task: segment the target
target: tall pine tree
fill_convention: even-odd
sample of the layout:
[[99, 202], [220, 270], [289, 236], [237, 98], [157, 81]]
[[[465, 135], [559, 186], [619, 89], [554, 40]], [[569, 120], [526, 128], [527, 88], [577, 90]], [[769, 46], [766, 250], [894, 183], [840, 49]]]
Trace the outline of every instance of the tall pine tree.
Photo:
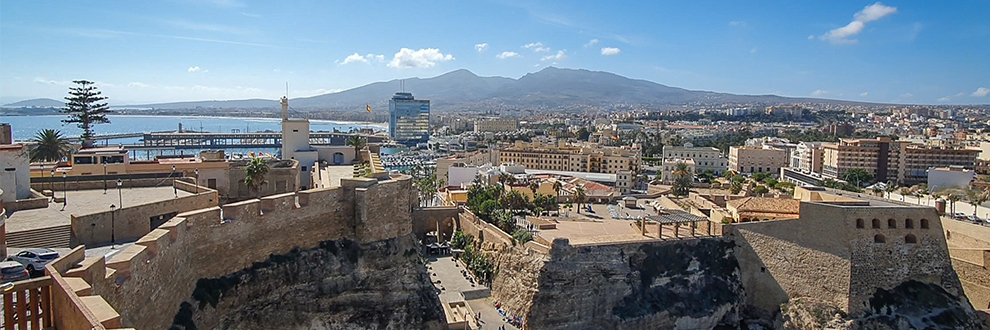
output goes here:
[[108, 99], [97, 90], [93, 82], [82, 80], [72, 81], [80, 86], [76, 87], [71, 87], [69, 92], [70, 96], [64, 98], [67, 100], [66, 107], [60, 111], [68, 115], [68, 119], [61, 120], [64, 123], [76, 123], [79, 128], [83, 130], [81, 138], [84, 148], [92, 146], [92, 141], [93, 133], [92, 126], [96, 124], [107, 124], [111, 122], [106, 116], [110, 111], [107, 103], [101, 103], [99, 102]]

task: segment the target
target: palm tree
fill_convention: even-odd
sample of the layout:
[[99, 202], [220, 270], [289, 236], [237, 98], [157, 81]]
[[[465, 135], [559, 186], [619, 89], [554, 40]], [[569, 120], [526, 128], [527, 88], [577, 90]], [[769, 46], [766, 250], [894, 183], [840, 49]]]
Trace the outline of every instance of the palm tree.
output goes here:
[[956, 202], [962, 199], [961, 198], [960, 196], [954, 193], [950, 194], [949, 194], [947, 198], [950, 202], [950, 208], [953, 215], [955, 214], [955, 209], [954, 207]]
[[[559, 201], [560, 191], [563, 187], [562, 183], [558, 180], [554, 180], [554, 182], [552, 188], [555, 192], [556, 197], [554, 201], [556, 203], [554, 204], [559, 203]], [[558, 214], [559, 217], [559, 208], [557, 208]]]
[[980, 205], [988, 200], [988, 193], [990, 193], [990, 190], [985, 190], [981, 192], [981, 191], [975, 189], [971, 189], [966, 192], [967, 201], [974, 207], [973, 215], [976, 216], [979, 205]]
[[686, 163], [681, 162], [676, 164], [675, 168], [672, 172], [674, 179], [674, 184], [672, 188], [673, 194], [677, 196], [685, 196], [689, 194], [689, 191], [693, 182], [692, 174], [690, 169]]
[[246, 176], [244, 181], [247, 186], [257, 192], [257, 197], [260, 198], [261, 191], [260, 190], [261, 186], [266, 183], [265, 178], [269, 170], [269, 166], [263, 158], [255, 157], [250, 160], [246, 168]]
[[576, 201], [578, 205], [578, 213], [580, 213], [581, 208], [582, 204], [586, 201], [587, 196], [584, 188], [579, 186], [575, 189]]
[[531, 180], [528, 185], [528, 187], [532, 192], [535, 197], [538, 189], [539, 189], [540, 183], [535, 180]]
[[360, 136], [356, 134], [347, 138], [345, 142], [346, 145], [353, 146], [355, 151], [355, 161], [359, 159], [359, 153], [361, 149], [365, 147], [366, 143], [367, 143], [365, 139]]
[[52, 129], [44, 129], [37, 132], [32, 141], [35, 145], [29, 150], [30, 161], [34, 162], [43, 161], [59, 161], [69, 156], [71, 148], [66, 138], [62, 136], [60, 131]]

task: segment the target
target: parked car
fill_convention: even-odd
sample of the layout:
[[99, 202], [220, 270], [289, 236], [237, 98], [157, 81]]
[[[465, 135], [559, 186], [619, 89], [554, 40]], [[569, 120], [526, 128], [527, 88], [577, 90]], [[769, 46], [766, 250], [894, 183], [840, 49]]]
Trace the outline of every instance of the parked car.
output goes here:
[[9, 260], [18, 262], [24, 266], [29, 272], [33, 273], [36, 271], [43, 271], [44, 267], [50, 262], [58, 258], [59, 254], [51, 249], [43, 248], [36, 248], [22, 251], [8, 258]]
[[966, 219], [967, 217], [967, 215], [961, 212], [957, 212], [952, 215], [953, 220], [954, 219], [959, 220]]
[[0, 282], [11, 282], [29, 279], [30, 275], [23, 265], [18, 262], [14, 261], [5, 261], [0, 263]]

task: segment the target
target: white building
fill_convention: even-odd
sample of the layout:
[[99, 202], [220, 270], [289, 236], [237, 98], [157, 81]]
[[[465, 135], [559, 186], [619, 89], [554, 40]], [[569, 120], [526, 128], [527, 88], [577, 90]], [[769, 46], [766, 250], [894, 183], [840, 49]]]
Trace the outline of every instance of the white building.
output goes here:
[[281, 159], [294, 159], [299, 162], [300, 170], [300, 189], [305, 190], [311, 188], [313, 167], [318, 166], [316, 162], [325, 162], [330, 165], [343, 165], [352, 164], [357, 157], [353, 147], [349, 146], [310, 146], [310, 124], [308, 119], [288, 118], [288, 99], [284, 96], [280, 101], [282, 108], [282, 136]]
[[661, 180], [663, 184], [671, 184], [675, 182], [677, 176], [674, 174], [677, 170], [678, 164], [686, 164], [688, 168], [688, 175], [693, 179], [696, 172], [696, 164], [695, 160], [688, 158], [664, 158], [664, 159], [661, 165]]
[[31, 197], [30, 182], [30, 170], [28, 148], [23, 145], [17, 144], [15, 145], [0, 145], [0, 191], [0, 198], [5, 202], [12, 202], [18, 199], [26, 199]]
[[936, 168], [932, 168], [928, 170], [928, 176], [927, 183], [929, 192], [937, 191], [950, 188], [967, 188], [975, 176], [975, 172], [958, 166], [950, 166], [952, 167]]
[[447, 181], [446, 186], [451, 187], [466, 187], [472, 184], [480, 172], [477, 166], [466, 165], [462, 163], [456, 163], [447, 168]]
[[504, 119], [494, 118], [492, 119], [484, 119], [476, 121], [474, 125], [474, 132], [510, 132], [518, 130], [518, 121], [514, 119]]
[[720, 176], [725, 172], [728, 167], [728, 160], [721, 152], [718, 148], [710, 147], [694, 147], [687, 143], [685, 146], [664, 146], [662, 153], [665, 160], [675, 158], [686, 159], [688, 158], [693, 159], [697, 171], [702, 172], [706, 170], [712, 170], [716, 176]]

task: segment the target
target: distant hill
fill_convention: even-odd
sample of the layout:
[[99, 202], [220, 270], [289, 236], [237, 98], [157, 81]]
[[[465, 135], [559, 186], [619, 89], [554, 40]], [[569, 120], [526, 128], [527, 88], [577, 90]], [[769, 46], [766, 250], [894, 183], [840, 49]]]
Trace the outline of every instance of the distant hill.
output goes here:
[[[619, 104], [677, 105], [682, 104], [716, 104], [729, 102], [767, 104], [814, 102], [836, 104], [868, 105], [872, 103], [822, 99], [780, 97], [773, 95], [741, 95], [703, 91], [696, 91], [662, 85], [651, 81], [633, 79], [606, 72], [548, 67], [540, 71], [528, 74], [518, 79], [502, 77], [481, 77], [464, 68], [430, 78], [417, 78], [403, 79], [406, 91], [413, 93], [415, 98], [432, 100], [434, 109], [441, 110], [462, 109], [497, 104], [536, 108], [578, 105], [605, 106]], [[375, 109], [382, 109], [393, 94], [400, 90], [400, 80], [392, 80], [385, 82], [378, 82], [343, 91], [309, 97], [290, 99], [290, 107], [296, 111], [313, 111], [363, 108], [367, 103]], [[279, 105], [277, 100], [250, 99], [242, 100], [181, 102], [118, 106], [113, 108], [162, 109], [246, 109], [261, 108], [277, 110]], [[61, 103], [55, 100], [40, 99], [17, 102], [13, 104], [27, 103], [47, 101]]]
[[65, 106], [65, 102], [46, 98], [39, 98], [37, 99], [33, 99], [16, 102], [3, 105], [3, 107], [28, 107], [51, 108], [60, 108]]

